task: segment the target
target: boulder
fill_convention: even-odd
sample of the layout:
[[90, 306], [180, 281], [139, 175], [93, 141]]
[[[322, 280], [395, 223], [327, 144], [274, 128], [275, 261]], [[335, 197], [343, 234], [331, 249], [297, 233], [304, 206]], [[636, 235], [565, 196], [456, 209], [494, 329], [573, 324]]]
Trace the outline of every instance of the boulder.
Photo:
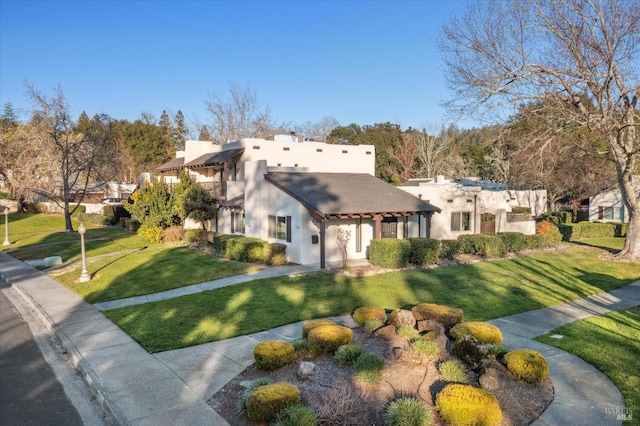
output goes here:
[[316, 365], [312, 362], [305, 361], [301, 362], [297, 371], [297, 375], [300, 379], [305, 380], [312, 376], [315, 370]]
[[416, 326], [416, 320], [412, 312], [408, 310], [398, 309], [391, 312], [389, 320], [389, 323], [397, 328], [404, 326], [412, 328]]

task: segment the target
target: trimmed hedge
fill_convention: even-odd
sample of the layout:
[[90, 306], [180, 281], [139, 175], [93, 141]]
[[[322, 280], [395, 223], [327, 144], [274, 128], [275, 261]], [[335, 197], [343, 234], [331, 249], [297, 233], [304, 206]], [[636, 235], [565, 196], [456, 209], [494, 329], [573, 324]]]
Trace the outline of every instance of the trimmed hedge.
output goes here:
[[287, 247], [285, 244], [277, 243], [266, 243], [264, 246], [264, 258], [265, 264], [272, 266], [282, 266], [287, 264], [286, 251]]
[[243, 262], [256, 262], [264, 260], [264, 247], [266, 241], [253, 237], [245, 237], [243, 238], [231, 239], [227, 241], [225, 253], [225, 256], [232, 260]]
[[498, 426], [502, 419], [502, 412], [496, 397], [491, 393], [485, 390], [475, 388], [469, 385], [461, 384], [450, 384], [443, 389], [436, 397], [436, 407], [440, 414], [440, 416], [447, 424], [456, 426], [469, 425]]
[[509, 352], [504, 357], [504, 361], [510, 372], [520, 379], [530, 383], [539, 382], [548, 376], [548, 366], [546, 360], [543, 355], [535, 351], [526, 349], [521, 349]]
[[573, 217], [571, 212], [563, 211], [557, 211], [553, 212], [548, 212], [540, 215], [540, 219], [545, 220], [551, 222], [555, 224], [568, 224], [572, 223]]
[[112, 220], [108, 217], [100, 214], [94, 213], [80, 213], [75, 215], [75, 219], [80, 222], [101, 225], [109, 225]]
[[254, 351], [253, 351], [256, 367], [263, 370], [271, 371], [292, 363], [296, 357], [295, 350], [292, 344], [283, 340], [267, 340], [269, 341], [264, 341], [255, 346]]
[[107, 205], [102, 208], [102, 215], [106, 216], [110, 218], [110, 224], [118, 224], [121, 218], [130, 218], [131, 214], [121, 205]]
[[426, 238], [409, 238], [408, 240], [410, 244], [409, 263], [420, 266], [425, 265], [432, 265], [437, 262], [440, 250], [440, 243], [438, 240]]
[[525, 249], [526, 245], [525, 235], [521, 233], [517, 232], [500, 232], [496, 235], [501, 238], [505, 247], [506, 251], [512, 253], [516, 253]]
[[407, 266], [411, 249], [411, 244], [408, 240], [392, 239], [375, 239], [371, 241], [370, 248], [370, 258], [369, 260], [371, 264], [385, 268], [402, 268]]
[[123, 228], [131, 232], [137, 232], [141, 225], [139, 221], [136, 219], [131, 219], [123, 218], [121, 221]]
[[607, 238], [622, 237], [626, 236], [627, 224], [623, 223], [612, 223], [590, 222], [581, 222], [573, 224], [567, 224], [557, 225], [564, 241], [572, 241], [589, 238]]
[[284, 382], [279, 382], [258, 387], [249, 394], [246, 404], [246, 411], [249, 419], [256, 423], [263, 422], [267, 422], [273, 419], [279, 411], [288, 406], [299, 404], [301, 400], [299, 388], [292, 384]]
[[496, 235], [486, 234], [467, 234], [465, 235], [460, 235], [458, 239], [462, 253], [476, 254], [485, 258], [496, 258], [503, 257], [508, 252], [502, 238]]
[[455, 339], [468, 335], [472, 336], [480, 342], [484, 344], [495, 344], [499, 345], [502, 344], [502, 334], [498, 327], [484, 322], [463, 322], [454, 326], [450, 331], [451, 336]]
[[216, 252], [219, 256], [224, 256], [226, 252], [227, 244], [230, 240], [240, 239], [243, 238], [247, 238], [243, 235], [235, 234], [216, 234], [213, 241], [214, 248]]
[[307, 340], [308, 340], [310, 352], [314, 356], [318, 356], [324, 354], [333, 354], [340, 346], [345, 345], [351, 342], [353, 336], [352, 331], [350, 328], [339, 325], [322, 325], [314, 328], [309, 332]]

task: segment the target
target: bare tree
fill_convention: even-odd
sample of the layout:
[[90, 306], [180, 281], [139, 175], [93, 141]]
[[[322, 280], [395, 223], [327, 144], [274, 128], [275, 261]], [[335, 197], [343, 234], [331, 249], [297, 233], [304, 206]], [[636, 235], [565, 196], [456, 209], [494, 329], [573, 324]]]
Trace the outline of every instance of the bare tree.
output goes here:
[[326, 141], [330, 133], [336, 128], [340, 126], [340, 123], [334, 118], [329, 116], [322, 118], [318, 123], [307, 122], [295, 127], [296, 133], [314, 141]]
[[268, 106], [263, 106], [259, 103], [256, 93], [248, 86], [241, 88], [236, 82], [229, 82], [229, 99], [224, 98], [217, 94], [211, 92], [208, 99], [204, 101], [212, 120], [206, 127], [212, 139], [219, 144], [250, 137], [266, 138], [277, 132], [282, 132], [284, 125], [278, 126], [272, 120]]
[[417, 175], [421, 177], [427, 177], [434, 178], [438, 175], [443, 175], [449, 166], [449, 160], [454, 151], [454, 146], [455, 142], [448, 132], [442, 130], [439, 136], [430, 135], [425, 127], [422, 130], [415, 132], [416, 146], [416, 151], [418, 163], [418, 168]]
[[500, 111], [504, 106], [543, 101], [548, 115], [565, 127], [583, 127], [606, 141], [609, 159], [616, 165], [617, 178], [629, 219], [625, 244], [618, 258], [640, 261], [640, 196], [632, 184], [632, 177], [640, 152], [640, 115], [638, 111], [640, 88], [638, 73], [640, 46], [640, 2], [633, 0], [493, 0], [485, 2], [470, 2], [463, 16], [454, 18], [444, 26], [439, 44], [443, 52], [448, 86], [455, 92], [447, 106], [453, 111], [464, 113], [488, 113]]
[[103, 183], [98, 174], [101, 155], [109, 156], [107, 149], [110, 128], [108, 116], [96, 116], [81, 130], [76, 128], [62, 89], [58, 87], [54, 97], [49, 98], [29, 85], [28, 93], [36, 105], [33, 118], [21, 141], [22, 147], [18, 159], [33, 156], [36, 162], [22, 163], [18, 162], [14, 164], [14, 170], [25, 175], [30, 173], [33, 177], [28, 180], [28, 190], [55, 203], [64, 210], [66, 231], [73, 231], [71, 216], [82, 201], [87, 190], [97, 183]]

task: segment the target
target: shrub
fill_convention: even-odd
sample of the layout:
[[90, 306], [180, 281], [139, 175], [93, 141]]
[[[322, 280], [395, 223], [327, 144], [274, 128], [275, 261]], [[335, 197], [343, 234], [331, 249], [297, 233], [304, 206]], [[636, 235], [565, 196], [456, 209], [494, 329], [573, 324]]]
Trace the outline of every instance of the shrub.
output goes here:
[[447, 328], [463, 321], [463, 312], [461, 309], [440, 305], [427, 303], [423, 303], [413, 307], [412, 312], [417, 321], [428, 320], [433, 320], [441, 323]]
[[504, 245], [507, 252], [515, 253], [524, 250], [526, 247], [525, 235], [521, 233], [515, 232], [501, 232], [497, 234], [502, 240]]
[[263, 249], [266, 242], [260, 239], [252, 237], [245, 237], [243, 238], [229, 239], [226, 244], [225, 256], [232, 260], [236, 260], [242, 262], [256, 262], [264, 260], [264, 251]]
[[440, 258], [453, 259], [458, 255], [462, 253], [461, 249], [462, 250], [460, 242], [456, 239], [457, 240], [440, 240]]
[[512, 213], [519, 214], [523, 213], [527, 213], [530, 214], [531, 212], [531, 211], [530, 207], [518, 206], [512, 208]]
[[489, 353], [493, 356], [497, 358], [501, 357], [508, 352], [507, 348], [501, 344], [492, 344], [490, 343], [485, 345]]
[[162, 241], [165, 243], [170, 243], [179, 242], [183, 241], [184, 237], [184, 229], [180, 226], [172, 226], [162, 231]]
[[539, 353], [535, 351], [526, 349], [522, 349], [507, 353], [504, 357], [504, 360], [507, 367], [515, 376], [527, 382], [534, 383], [540, 381], [548, 376], [548, 366], [544, 357]]
[[457, 360], [453, 359], [451, 360], [443, 361], [438, 365], [438, 369], [443, 378], [444, 381], [453, 383], [457, 383], [468, 384], [468, 378], [466, 374], [466, 369], [462, 363]]
[[75, 216], [76, 220], [83, 223], [89, 223], [99, 225], [105, 225], [105, 226], [110, 224], [110, 219], [106, 216], [100, 214], [94, 213], [80, 213]]
[[548, 212], [540, 215], [540, 219], [546, 221], [550, 222], [554, 224], [568, 224], [572, 222], [572, 213], [565, 211], [556, 211], [554, 212]]
[[384, 322], [377, 319], [369, 319], [371, 320], [367, 320], [364, 324], [363, 327], [365, 331], [370, 332], [374, 331], [384, 326]]
[[271, 424], [271, 426], [314, 426], [318, 425], [318, 418], [314, 410], [299, 404], [288, 406], [278, 411], [274, 420]]
[[384, 308], [380, 307], [368, 306], [360, 307], [355, 310], [352, 315], [356, 323], [360, 325], [364, 325], [366, 321], [371, 320], [378, 320], [383, 322], [386, 321], [386, 312]]
[[132, 232], [137, 232], [141, 226], [140, 222], [136, 219], [124, 219], [123, 224], [123, 226], [127, 231]]
[[264, 260], [267, 265], [274, 266], [283, 266], [287, 264], [286, 251], [287, 247], [285, 244], [277, 243], [266, 243], [263, 248], [264, 252]]
[[110, 224], [118, 224], [121, 218], [130, 218], [131, 214], [121, 205], [107, 205], [102, 208], [102, 214], [110, 218]]
[[73, 215], [75, 218], [78, 214], [85, 213], [86, 213], [86, 206], [84, 205], [78, 205]]
[[155, 226], [143, 224], [138, 228], [138, 234], [145, 237], [152, 243], [162, 243], [162, 228], [159, 226]]
[[184, 238], [186, 242], [191, 243], [196, 243], [194, 244], [200, 243], [205, 241], [205, 231], [202, 229], [187, 229], [185, 230], [184, 231]]
[[437, 345], [434, 341], [426, 340], [419, 340], [412, 342], [412, 347], [415, 351], [424, 355], [428, 357], [437, 357], [439, 354], [439, 350]]
[[382, 372], [386, 365], [384, 359], [375, 354], [368, 352], [363, 352], [353, 363], [353, 369], [356, 377], [364, 383], [372, 385], [382, 381]]
[[450, 335], [455, 339], [459, 338], [466, 335], [470, 335], [477, 339], [480, 342], [484, 344], [489, 343], [498, 344], [498, 345], [502, 343], [502, 335], [499, 328], [490, 324], [482, 322], [463, 322], [454, 326], [450, 331]]
[[397, 328], [397, 334], [401, 337], [411, 341], [414, 341], [420, 339], [420, 332], [416, 329], [412, 327], [404, 326], [402, 326]]
[[565, 241], [572, 241], [589, 238], [608, 238], [621, 237], [626, 234], [626, 224], [612, 223], [602, 223], [581, 222], [573, 224], [562, 224], [557, 226], [562, 235], [562, 239]]
[[291, 343], [294, 348], [296, 352], [309, 349], [308, 341], [305, 339], [297, 339], [291, 342]]
[[440, 243], [438, 240], [426, 238], [409, 238], [408, 240], [410, 243], [409, 263], [420, 266], [425, 265], [431, 265], [436, 263], [439, 255], [440, 247]]
[[288, 406], [295, 405], [300, 403], [300, 393], [299, 388], [292, 384], [284, 382], [279, 382], [262, 386], [255, 389], [249, 394], [246, 404], [246, 411], [249, 419], [256, 423], [261, 422], [266, 422], [272, 420], [279, 411]]
[[310, 331], [314, 328], [324, 325], [337, 325], [335, 321], [328, 319], [319, 319], [315, 320], [311, 320], [304, 323], [302, 327], [302, 338], [307, 339]]
[[341, 346], [350, 343], [352, 338], [352, 330], [349, 328], [335, 324], [333, 325], [322, 325], [314, 328], [310, 331], [308, 336], [309, 348], [312, 355], [316, 356], [324, 354], [332, 354]]
[[484, 258], [492, 258], [503, 257], [506, 253], [506, 247], [502, 240], [499, 236], [487, 234], [470, 234], [466, 235], [460, 235], [458, 239], [460, 243], [461, 250], [465, 253], [474, 254], [481, 256]]
[[455, 426], [468, 425], [475, 425], [492, 426], [500, 424], [502, 417], [502, 413], [496, 397], [490, 392], [467, 385], [461, 384], [449, 384], [437, 395], [436, 402], [436, 407], [440, 414], [440, 417], [448, 424]]
[[227, 247], [227, 243], [232, 240], [246, 238], [244, 235], [234, 234], [216, 234], [213, 242], [214, 248], [216, 252], [219, 256], [224, 256], [226, 252]]
[[353, 363], [363, 352], [362, 347], [354, 343], [350, 343], [345, 345], [339, 346], [334, 355], [334, 358], [337, 364], [342, 365], [349, 365]]
[[247, 399], [249, 395], [252, 391], [258, 387], [273, 383], [272, 380], [266, 377], [262, 377], [254, 380], [249, 383], [245, 389], [241, 398], [237, 401], [236, 406], [238, 413], [243, 413], [246, 409], [246, 405]]
[[33, 214], [38, 214], [43, 213], [47, 211], [47, 209], [45, 205], [40, 203], [25, 203], [24, 206], [26, 213]]
[[264, 370], [271, 371], [289, 364], [295, 360], [295, 350], [292, 344], [281, 340], [267, 340], [256, 345], [253, 352], [256, 365], [257, 368]]
[[416, 398], [410, 397], [402, 397], [390, 403], [385, 412], [385, 424], [391, 426], [428, 426], [434, 423], [433, 413], [429, 407], [422, 401]]
[[402, 268], [407, 266], [409, 259], [409, 255], [411, 248], [410, 242], [406, 240], [394, 239], [375, 239], [371, 241], [370, 248], [370, 256], [369, 260], [371, 264], [384, 268]]

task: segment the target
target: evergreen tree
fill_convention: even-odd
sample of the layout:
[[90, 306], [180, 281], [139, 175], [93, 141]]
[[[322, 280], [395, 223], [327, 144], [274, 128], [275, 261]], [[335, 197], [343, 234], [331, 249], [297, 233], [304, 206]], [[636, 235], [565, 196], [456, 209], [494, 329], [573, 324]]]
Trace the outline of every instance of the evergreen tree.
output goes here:
[[18, 123], [18, 120], [12, 105], [11, 103], [6, 103], [2, 114], [0, 117], [0, 129], [9, 129], [17, 127]]
[[166, 110], [163, 110], [158, 124], [163, 130], [169, 139], [170, 138], [171, 138], [173, 131], [173, 126], [170, 118]]
[[207, 128], [207, 126], [203, 125], [200, 130], [199, 136], [198, 139], [200, 141], [211, 141], [212, 139], [210, 134]]
[[189, 132], [188, 128], [185, 124], [184, 116], [181, 110], [178, 110], [174, 117], [174, 125], [172, 129], [172, 139], [174, 146], [176, 150], [184, 150], [185, 141], [187, 140], [187, 136]]

